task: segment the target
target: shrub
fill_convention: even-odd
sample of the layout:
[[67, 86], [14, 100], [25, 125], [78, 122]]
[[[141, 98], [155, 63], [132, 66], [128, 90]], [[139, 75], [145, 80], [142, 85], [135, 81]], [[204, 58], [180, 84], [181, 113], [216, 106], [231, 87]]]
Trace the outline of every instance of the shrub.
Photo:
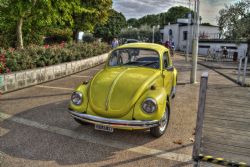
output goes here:
[[86, 43], [94, 42], [95, 39], [94, 38], [93, 34], [89, 33], [85, 33], [82, 38], [83, 42], [88, 42]]
[[66, 43], [62, 43], [57, 45], [46, 45], [42, 46], [32, 45], [24, 49], [20, 49], [16, 50], [12, 49], [6, 50], [0, 49], [0, 73], [4, 73], [12, 71], [17, 71], [47, 66], [61, 63], [84, 59], [85, 58], [96, 56], [101, 54], [106, 53], [110, 50], [110, 46], [108, 44], [104, 43], [95, 42], [91, 43]]
[[58, 44], [64, 42], [71, 42], [72, 40], [73, 33], [71, 29], [66, 29], [52, 28], [48, 28], [47, 32], [46, 37], [44, 40], [44, 44]]

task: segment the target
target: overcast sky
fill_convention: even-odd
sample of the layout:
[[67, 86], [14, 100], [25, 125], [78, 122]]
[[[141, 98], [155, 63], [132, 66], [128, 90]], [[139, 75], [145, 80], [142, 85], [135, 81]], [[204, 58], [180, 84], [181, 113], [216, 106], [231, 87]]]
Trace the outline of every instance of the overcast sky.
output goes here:
[[[148, 14], [155, 14], [163, 12], [165, 12], [170, 8], [174, 6], [178, 6], [180, 5], [188, 7], [189, 6], [188, 4], [189, 0], [113, 0], [113, 8], [118, 11], [123, 13], [127, 19], [132, 18], [139, 18]], [[231, 4], [236, 2], [240, 0], [201, 0], [200, 10], [200, 14], [203, 18], [202, 22], [208, 22], [215, 25], [217, 24], [216, 17], [219, 15], [218, 12], [220, 9], [224, 8], [225, 4]], [[193, 4], [194, 0], [191, 0], [192, 4]], [[193, 9], [193, 5], [191, 6]]]

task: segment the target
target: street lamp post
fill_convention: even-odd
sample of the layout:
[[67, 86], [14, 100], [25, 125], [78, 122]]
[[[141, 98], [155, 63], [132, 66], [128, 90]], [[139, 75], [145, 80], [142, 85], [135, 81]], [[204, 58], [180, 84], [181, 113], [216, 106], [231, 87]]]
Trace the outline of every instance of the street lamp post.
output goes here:
[[160, 25], [156, 25], [158, 26], [153, 26], [152, 29], [153, 34], [152, 35], [152, 43], [154, 43], [155, 42], [154, 37], [155, 39], [154, 35], [155, 37], [155, 28], [159, 29], [160, 27]]

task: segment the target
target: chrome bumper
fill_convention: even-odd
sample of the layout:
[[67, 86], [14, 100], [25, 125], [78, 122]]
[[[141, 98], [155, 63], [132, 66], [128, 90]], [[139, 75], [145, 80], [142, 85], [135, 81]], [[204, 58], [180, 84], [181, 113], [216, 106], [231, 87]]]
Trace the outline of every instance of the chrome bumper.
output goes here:
[[96, 116], [90, 115], [69, 110], [69, 112], [73, 117], [85, 122], [102, 125], [109, 126], [115, 128], [136, 128], [143, 129], [159, 126], [159, 121], [155, 120], [148, 121], [132, 120], [123, 120], [107, 118]]

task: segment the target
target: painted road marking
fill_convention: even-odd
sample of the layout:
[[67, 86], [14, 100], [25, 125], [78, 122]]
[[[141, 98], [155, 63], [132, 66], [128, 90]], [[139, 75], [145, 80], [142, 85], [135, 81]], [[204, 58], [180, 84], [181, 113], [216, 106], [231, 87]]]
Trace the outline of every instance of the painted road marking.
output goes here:
[[9, 132], [10, 131], [4, 128], [1, 128], [0, 126], [0, 136], [3, 136]]
[[36, 85], [35, 87], [45, 88], [52, 89], [56, 89], [67, 90], [71, 90], [71, 91], [76, 89], [71, 88], [57, 87], [48, 86], [40, 85]]
[[72, 75], [69, 77], [74, 77], [85, 78], [89, 78], [93, 76], [88, 76], [76, 75]]
[[24, 125], [37, 128], [43, 130], [53, 133], [69, 137], [80, 140], [83, 140], [90, 143], [97, 144], [123, 150], [125, 151], [129, 151], [145, 155], [147, 155], [164, 159], [182, 162], [191, 162], [193, 158], [189, 155], [171, 152], [167, 152], [163, 150], [159, 150], [142, 146], [138, 146], [131, 144], [126, 143], [105, 138], [99, 138], [97, 137], [84, 134], [75, 132], [75, 131], [54, 126], [43, 124], [37, 122], [22, 118], [0, 112], [0, 117], [4, 120], [8, 119], [8, 120]]

